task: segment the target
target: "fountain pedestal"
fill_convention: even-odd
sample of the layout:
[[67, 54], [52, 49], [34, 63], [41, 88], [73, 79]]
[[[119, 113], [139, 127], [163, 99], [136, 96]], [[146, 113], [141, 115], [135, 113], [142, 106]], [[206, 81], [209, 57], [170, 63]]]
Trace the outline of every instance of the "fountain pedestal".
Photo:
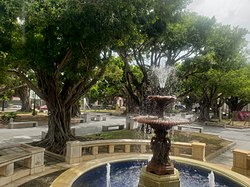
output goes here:
[[176, 169], [174, 169], [174, 174], [161, 175], [157, 175], [146, 171], [146, 167], [143, 167], [140, 174], [140, 179], [138, 187], [180, 187], [179, 171]]
[[175, 97], [169, 96], [149, 96], [148, 98], [156, 103], [156, 107], [155, 109], [157, 116], [152, 117], [143, 117], [137, 118], [137, 122], [149, 125], [154, 129], [155, 136], [151, 140], [151, 148], [153, 153], [153, 157], [146, 167], [142, 169], [140, 176], [139, 187], [180, 187], [179, 173], [177, 169], [175, 169], [173, 164], [170, 160], [169, 155], [171, 144], [171, 140], [167, 137], [168, 131], [173, 126], [184, 123], [182, 121], [178, 121], [166, 120], [164, 117], [164, 110], [166, 106], [172, 103], [175, 99]]

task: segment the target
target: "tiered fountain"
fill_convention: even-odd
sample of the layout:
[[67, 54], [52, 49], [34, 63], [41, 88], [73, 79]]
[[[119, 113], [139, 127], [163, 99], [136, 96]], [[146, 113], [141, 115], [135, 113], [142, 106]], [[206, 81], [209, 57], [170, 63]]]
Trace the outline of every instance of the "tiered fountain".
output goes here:
[[[76, 187], [81, 186], [90, 186], [97, 187], [104, 186], [106, 180], [106, 186], [110, 186], [113, 179], [113, 186], [116, 187], [132, 186], [147, 187], [180, 187], [179, 171], [175, 169], [169, 157], [169, 153], [171, 146], [171, 142], [167, 135], [169, 130], [174, 126], [180, 124], [187, 123], [189, 122], [170, 119], [164, 117], [164, 109], [174, 101], [176, 97], [170, 96], [149, 96], [148, 99], [156, 103], [155, 116], [142, 116], [136, 119], [138, 122], [147, 124], [154, 129], [155, 136], [151, 140], [151, 147], [153, 155], [147, 166], [143, 167], [140, 173], [139, 185], [138, 182], [138, 173], [141, 168], [140, 158], [146, 159], [142, 155], [138, 155], [134, 163], [135, 158], [131, 158], [124, 155], [118, 158], [118, 156], [114, 156], [107, 158], [103, 158], [98, 157], [98, 161], [94, 160], [95, 161], [84, 162], [77, 166], [70, 169], [65, 172], [53, 182], [51, 186], [55, 187], [68, 186], [72, 186]], [[207, 181], [203, 181], [208, 177], [203, 174], [215, 169], [215, 174], [211, 173], [209, 177], [209, 185], [214, 187], [215, 183], [214, 177], [217, 177], [218, 182], [216, 186], [233, 186], [237, 187], [250, 185], [249, 179], [231, 171], [211, 165], [210, 164], [190, 159], [179, 158], [175, 158], [177, 161], [176, 167], [178, 167], [180, 171], [183, 186], [203, 186], [207, 185]], [[166, 81], [166, 70], [157, 72], [160, 85], [160, 88], [164, 88]], [[105, 168], [107, 161], [112, 165], [107, 164], [107, 169]], [[178, 164], [178, 160], [183, 163]], [[103, 162], [103, 166], [99, 164]], [[82, 149], [77, 149], [78, 151]], [[112, 172], [112, 167], [114, 168]]]
[[155, 110], [157, 114], [157, 116], [140, 117], [136, 119], [138, 122], [150, 125], [154, 130], [155, 136], [151, 140], [151, 148], [153, 153], [153, 157], [146, 167], [142, 169], [140, 178], [139, 187], [159, 186], [163, 187], [167, 186], [172, 187], [180, 187], [179, 172], [174, 167], [170, 160], [169, 155], [171, 144], [171, 140], [167, 136], [169, 130], [174, 126], [179, 124], [188, 123], [183, 121], [174, 121], [164, 117], [164, 113], [165, 109], [169, 104], [173, 103], [176, 98], [172, 96], [149, 96], [148, 99], [155, 102], [156, 106]]

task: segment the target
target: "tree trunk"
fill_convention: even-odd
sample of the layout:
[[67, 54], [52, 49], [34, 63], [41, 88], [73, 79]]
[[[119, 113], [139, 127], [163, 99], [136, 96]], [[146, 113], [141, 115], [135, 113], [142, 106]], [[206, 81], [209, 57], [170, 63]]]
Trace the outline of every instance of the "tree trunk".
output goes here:
[[48, 122], [48, 132], [45, 138], [45, 139], [38, 143], [42, 146], [47, 148], [46, 149], [55, 153], [65, 155], [66, 151], [66, 142], [68, 141], [75, 140], [75, 138], [72, 134], [70, 129], [71, 125], [72, 107], [62, 107], [52, 108], [49, 104], [48, 107], [50, 112]]
[[[47, 150], [58, 154], [65, 155], [66, 151], [66, 143], [67, 141], [71, 141], [77, 139], [71, 133], [70, 129], [71, 125], [72, 109], [74, 105], [78, 104], [78, 100], [74, 101], [65, 99], [66, 94], [63, 93], [69, 93], [69, 91], [61, 92], [60, 91], [57, 79], [53, 79], [53, 77], [47, 76], [49, 77], [44, 77], [43, 83], [46, 83], [50, 91], [47, 96], [48, 97], [43, 97], [46, 102], [48, 109], [49, 114], [48, 121], [48, 132], [45, 138], [36, 144], [36, 145], [47, 148], [45, 149]], [[75, 97], [70, 97], [73, 98], [77, 98]]]
[[139, 107], [140, 107], [136, 101], [135, 103], [135, 100], [130, 97], [128, 97], [127, 100], [126, 104], [127, 112], [127, 113], [134, 114], [139, 114]]
[[215, 104], [212, 105], [213, 117], [218, 119], [219, 117], [219, 112], [220, 106], [219, 105], [215, 103]]
[[209, 111], [210, 109], [210, 105], [207, 103], [200, 103], [200, 113], [199, 120], [202, 121], [210, 121]]
[[228, 104], [230, 111], [230, 115], [228, 116], [232, 117], [232, 113], [235, 111], [241, 111], [248, 103], [247, 101], [241, 100], [237, 97], [232, 97], [229, 99], [227, 99], [226, 103]]
[[32, 108], [31, 110], [30, 94], [30, 90], [28, 86], [22, 86], [24, 87], [17, 88], [16, 91], [17, 94], [20, 98], [22, 103], [22, 107], [21, 107], [20, 111], [27, 112], [31, 112]]
[[2, 109], [0, 110], [4, 111], [5, 105], [5, 101], [6, 100], [2, 99], [2, 108], [1, 106]]
[[80, 116], [81, 113], [80, 108], [80, 104], [78, 101], [74, 106], [73, 104], [72, 111], [72, 117], [75, 117]]
[[126, 84], [125, 88], [128, 96], [127, 103], [127, 112], [130, 113], [137, 113], [141, 111], [143, 107], [143, 103], [145, 99], [146, 89], [149, 84], [147, 73], [145, 66], [141, 66], [139, 65], [142, 75], [143, 73], [143, 78], [139, 78], [133, 72], [130, 65], [129, 61], [130, 57], [124, 51], [120, 51], [119, 54], [121, 55], [122, 59], [124, 62], [124, 66], [123, 68], [124, 72], [124, 76], [126, 80]]

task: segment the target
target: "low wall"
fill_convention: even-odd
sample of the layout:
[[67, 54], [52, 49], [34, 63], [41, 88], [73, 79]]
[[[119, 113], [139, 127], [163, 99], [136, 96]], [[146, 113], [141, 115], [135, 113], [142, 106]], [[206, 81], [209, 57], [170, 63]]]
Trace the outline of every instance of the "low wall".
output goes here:
[[[105, 140], [91, 141], [85, 142], [73, 141], [67, 142], [67, 147], [65, 161], [69, 164], [78, 163], [98, 158], [110, 157], [123, 154], [134, 153], [146, 154], [151, 153], [150, 144], [150, 140], [122, 139], [116, 140]], [[173, 142], [172, 147], [171, 155], [176, 156], [180, 156], [194, 159], [198, 160], [205, 161], [205, 143], [199, 143], [195, 142], [191, 143], [187, 143]]]
[[250, 151], [235, 149], [233, 151], [233, 165], [232, 170], [243, 175], [250, 177]]

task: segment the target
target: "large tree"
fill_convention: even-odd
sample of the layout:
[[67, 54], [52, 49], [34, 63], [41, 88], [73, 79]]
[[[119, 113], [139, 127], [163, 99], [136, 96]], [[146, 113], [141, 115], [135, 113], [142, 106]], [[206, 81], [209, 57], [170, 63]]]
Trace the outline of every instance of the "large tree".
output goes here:
[[[209, 114], [210, 108], [218, 104], [218, 98], [222, 98], [229, 94], [232, 87], [228, 86], [232, 82], [237, 82], [237, 80], [244, 79], [245, 74], [239, 74], [238, 77], [230, 77], [234, 73], [243, 71], [239, 70], [245, 66], [246, 59], [244, 52], [246, 42], [245, 40], [245, 36], [247, 32], [245, 29], [237, 28], [231, 28], [230, 26], [216, 25], [213, 29], [212, 33], [206, 41], [205, 46], [203, 52], [199, 55], [189, 59], [181, 65], [183, 82], [183, 86], [185, 87], [185, 91], [189, 90], [188, 91], [195, 95], [200, 106], [200, 120], [205, 121], [210, 119]], [[239, 85], [239, 87], [233, 89], [241, 89]], [[219, 105], [223, 103], [219, 103]]]
[[[188, 13], [183, 10], [189, 1], [184, 0], [176, 1], [157, 0], [147, 6], [151, 6], [151, 11], [145, 14], [137, 14], [137, 19], [139, 24], [136, 24], [134, 31], [125, 41], [121, 41], [118, 45], [117, 50], [124, 62], [124, 71], [127, 85], [126, 88], [129, 98], [130, 106], [131, 110], [138, 107], [143, 110], [143, 104], [148, 94], [160, 94], [157, 90], [160, 87], [156, 77], [152, 73], [152, 68], [159, 67], [174, 66], [175, 63], [199, 52], [204, 47], [204, 43], [209, 33], [214, 22], [214, 19], [205, 18], [192, 13]], [[135, 63], [140, 69], [142, 77], [137, 77], [131, 70]], [[170, 90], [170, 85], [163, 85], [167, 87], [163, 90], [164, 94], [174, 94]], [[167, 71], [166, 69], [164, 76], [167, 77]]]
[[[82, 1], [60, 0], [36, 1], [27, 1], [23, 2], [22, 14], [18, 15], [20, 21], [16, 25], [16, 32], [13, 32], [14, 48], [9, 54], [8, 61], [12, 68], [10, 71], [15, 74], [33, 90], [42, 99], [47, 103], [49, 113], [48, 132], [44, 140], [38, 144], [44, 146], [49, 150], [59, 153], [63, 153], [66, 141], [74, 139], [70, 131], [70, 122], [72, 114], [72, 109], [77, 103], [82, 95], [88, 91], [102, 76], [109, 61], [111, 47], [116, 41], [131, 31], [123, 28], [129, 27], [124, 20], [131, 19], [127, 14], [138, 7], [133, 6], [134, 1], [130, 2], [107, 0], [80, 2]], [[29, 70], [34, 73], [36, 81], [31, 80], [27, 73]], [[133, 14], [128, 15], [132, 18]]]
[[225, 93], [223, 96], [227, 105], [229, 106], [230, 111], [231, 115], [234, 111], [241, 111], [245, 105], [246, 106], [249, 102], [250, 104], [250, 68], [249, 64], [245, 64], [247, 65], [243, 68], [238, 69], [234, 71], [229, 71], [224, 80], [228, 83], [229, 82], [231, 83], [229, 84], [225, 84], [225, 86], [223, 86], [223, 91], [224, 89]]

